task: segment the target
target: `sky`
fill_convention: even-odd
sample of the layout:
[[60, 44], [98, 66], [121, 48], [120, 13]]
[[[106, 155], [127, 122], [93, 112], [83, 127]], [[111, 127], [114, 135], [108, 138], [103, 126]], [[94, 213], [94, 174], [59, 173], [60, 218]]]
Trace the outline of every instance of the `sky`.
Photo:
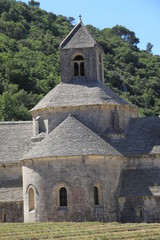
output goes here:
[[[52, 12], [58, 15], [62, 15], [68, 17], [75, 17], [75, 22], [79, 22], [79, 15], [81, 14], [84, 25], [90, 24], [97, 28], [101, 29], [109, 27], [110, 28], [118, 24], [124, 26], [130, 30], [135, 32], [137, 38], [139, 38], [140, 42], [137, 46], [142, 50], [146, 50], [146, 46], [149, 41], [153, 46], [152, 53], [160, 55], [160, 0], [78, 0], [36, 0], [40, 2], [40, 7], [48, 12]], [[28, 3], [28, 0], [22, 0], [20, 1]]]

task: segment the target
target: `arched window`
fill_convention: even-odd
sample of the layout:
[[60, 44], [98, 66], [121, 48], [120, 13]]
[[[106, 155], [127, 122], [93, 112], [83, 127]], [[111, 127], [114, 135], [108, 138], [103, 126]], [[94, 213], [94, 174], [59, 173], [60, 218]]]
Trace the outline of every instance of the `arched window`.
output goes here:
[[61, 187], [63, 188], [60, 188], [59, 193], [59, 197], [60, 201], [58, 202], [60, 202], [60, 206], [67, 206], [67, 189], [65, 187]]
[[29, 205], [29, 211], [33, 211], [35, 208], [35, 201], [34, 190], [31, 186], [29, 189], [28, 195]]
[[83, 76], [85, 75], [84, 66], [84, 60], [83, 56], [79, 55], [77, 55], [74, 59], [74, 77]]
[[94, 205], [99, 205], [99, 196], [98, 187], [96, 186], [94, 186]]

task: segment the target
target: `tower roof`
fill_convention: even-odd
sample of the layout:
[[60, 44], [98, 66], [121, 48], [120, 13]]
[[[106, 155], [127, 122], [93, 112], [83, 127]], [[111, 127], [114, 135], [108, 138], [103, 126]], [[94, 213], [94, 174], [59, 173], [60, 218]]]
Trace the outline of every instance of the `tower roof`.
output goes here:
[[87, 29], [83, 24], [81, 20], [72, 30], [62, 42], [59, 48], [62, 49], [79, 48], [93, 47], [98, 44], [97, 43], [95, 39], [90, 33]]
[[43, 140], [39, 143], [26, 154], [21, 160], [32, 159], [44, 158], [53, 157], [72, 156], [95, 155], [117, 155], [121, 156], [121, 154], [102, 138], [98, 134], [94, 132], [75, 117], [70, 115], [60, 124]]

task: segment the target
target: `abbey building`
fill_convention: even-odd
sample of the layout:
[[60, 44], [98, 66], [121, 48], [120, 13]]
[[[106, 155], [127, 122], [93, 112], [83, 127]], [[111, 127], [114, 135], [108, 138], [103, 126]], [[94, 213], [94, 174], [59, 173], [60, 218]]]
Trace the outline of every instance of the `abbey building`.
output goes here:
[[104, 84], [103, 63], [103, 50], [80, 20], [60, 45], [61, 83], [53, 89], [31, 110], [33, 121], [29, 122], [0, 122], [0, 222], [12, 222], [67, 221], [95, 221], [144, 222], [160, 222], [160, 118], [156, 117], [148, 118], [140, 118], [136, 107], [122, 99], [118, 96]]

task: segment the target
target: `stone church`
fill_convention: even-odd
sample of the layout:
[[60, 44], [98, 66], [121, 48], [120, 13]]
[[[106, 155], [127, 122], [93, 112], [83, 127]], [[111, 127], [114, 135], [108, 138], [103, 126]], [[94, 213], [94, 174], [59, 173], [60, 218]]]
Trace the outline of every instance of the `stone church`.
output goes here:
[[21, 122], [0, 122], [0, 222], [23, 222], [58, 221], [95, 221], [144, 222], [160, 222], [160, 117], [143, 118], [139, 117], [137, 107], [123, 100], [104, 84], [103, 63], [103, 50], [81, 21], [78, 23], [60, 45], [61, 82], [44, 97], [31, 111], [33, 121]]

